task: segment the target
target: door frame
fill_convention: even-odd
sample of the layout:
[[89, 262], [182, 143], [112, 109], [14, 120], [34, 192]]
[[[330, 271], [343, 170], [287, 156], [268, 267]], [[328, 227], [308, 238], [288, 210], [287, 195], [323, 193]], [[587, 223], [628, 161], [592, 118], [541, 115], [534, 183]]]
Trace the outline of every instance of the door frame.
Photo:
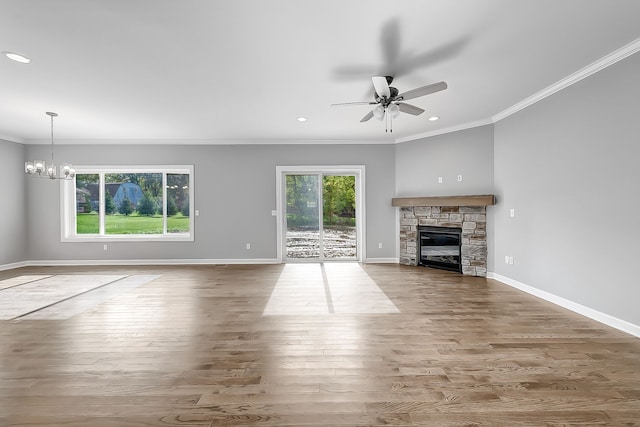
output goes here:
[[[286, 205], [285, 188], [286, 182], [285, 175], [290, 174], [321, 174], [334, 175], [338, 174], [355, 176], [356, 207], [356, 248], [357, 256], [355, 260], [348, 260], [352, 262], [365, 262], [366, 258], [365, 217], [365, 165], [313, 165], [311, 166], [276, 166], [276, 214], [277, 224], [276, 228], [277, 236], [277, 263], [283, 263], [285, 259], [284, 255], [286, 242], [285, 236], [286, 230], [285, 224], [286, 218]], [[318, 262], [313, 260], [306, 260], [309, 262]], [[321, 205], [318, 209], [322, 209]]]

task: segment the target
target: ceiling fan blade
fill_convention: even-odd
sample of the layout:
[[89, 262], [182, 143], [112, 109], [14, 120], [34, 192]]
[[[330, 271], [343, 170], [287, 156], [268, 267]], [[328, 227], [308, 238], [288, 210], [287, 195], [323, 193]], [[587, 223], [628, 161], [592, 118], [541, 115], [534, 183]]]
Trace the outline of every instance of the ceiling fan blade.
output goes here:
[[429, 85], [410, 90], [398, 96], [401, 100], [408, 100], [427, 95], [447, 89], [447, 85], [445, 81]]
[[373, 117], [373, 111], [371, 111], [361, 119], [360, 122], [365, 122], [369, 120]]
[[352, 65], [348, 66], [344, 66], [336, 68], [333, 72], [333, 75], [335, 79], [343, 81], [346, 80], [355, 80], [353, 79], [363, 80], [379, 72], [378, 67], [374, 65]]
[[390, 90], [387, 81], [386, 77], [376, 76], [372, 78], [373, 84], [376, 92], [379, 97], [384, 98], [388, 98], [390, 95]]
[[403, 103], [397, 103], [398, 106], [400, 111], [406, 113], [414, 115], [419, 115], [425, 111], [425, 110], [415, 106], [409, 104]]
[[464, 37], [442, 45], [435, 49], [414, 55], [410, 53], [406, 53], [397, 61], [393, 70], [393, 76], [397, 77], [426, 66], [432, 66], [436, 64], [447, 60], [460, 54], [468, 43], [470, 38]]
[[400, 56], [400, 52], [402, 51], [401, 40], [401, 31], [399, 19], [397, 17], [391, 19], [384, 24], [381, 30], [380, 43], [384, 60], [384, 71], [383, 75], [397, 76], [395, 68]]
[[361, 105], [370, 105], [377, 104], [374, 102], [363, 101], [361, 102], [356, 102], [338, 103], [330, 104], [330, 106], [342, 106]]

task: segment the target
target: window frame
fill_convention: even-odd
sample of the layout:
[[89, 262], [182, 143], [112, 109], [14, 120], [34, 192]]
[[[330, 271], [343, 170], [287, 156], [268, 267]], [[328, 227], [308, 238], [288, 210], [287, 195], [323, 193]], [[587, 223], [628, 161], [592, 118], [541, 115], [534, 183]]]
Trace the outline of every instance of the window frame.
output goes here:
[[[100, 223], [104, 225], [105, 210], [104, 175], [112, 173], [120, 174], [125, 173], [161, 173], [163, 182], [163, 234], [105, 234], [101, 226], [101, 234], [77, 234], [76, 229], [77, 220], [76, 215], [77, 211], [76, 202], [76, 179], [61, 181], [61, 242], [108, 242], [183, 241], [195, 241], [195, 220], [196, 212], [194, 208], [195, 204], [194, 165], [96, 165], [88, 166], [76, 165], [76, 174], [98, 174], [101, 189], [100, 194], [99, 208]], [[166, 206], [167, 202], [167, 176], [171, 174], [189, 174], [189, 233], [166, 233], [167, 213]]]

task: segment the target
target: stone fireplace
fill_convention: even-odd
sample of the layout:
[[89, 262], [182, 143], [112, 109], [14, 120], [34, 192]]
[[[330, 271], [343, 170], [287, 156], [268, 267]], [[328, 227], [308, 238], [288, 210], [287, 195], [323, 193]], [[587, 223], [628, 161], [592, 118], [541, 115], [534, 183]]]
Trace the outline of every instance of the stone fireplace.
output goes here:
[[484, 196], [421, 197], [415, 198], [401, 198], [393, 199], [393, 205], [400, 208], [399, 216], [400, 226], [400, 263], [408, 265], [418, 265], [420, 260], [419, 252], [418, 226], [436, 226], [462, 230], [461, 239], [461, 264], [462, 274], [466, 275], [486, 277], [487, 271], [486, 206], [495, 204], [494, 195]]

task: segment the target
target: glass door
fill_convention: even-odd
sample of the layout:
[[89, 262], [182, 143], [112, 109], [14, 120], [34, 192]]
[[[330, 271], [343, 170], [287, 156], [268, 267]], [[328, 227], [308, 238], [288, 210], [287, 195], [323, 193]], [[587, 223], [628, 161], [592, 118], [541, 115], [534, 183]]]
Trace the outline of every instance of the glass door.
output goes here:
[[355, 180], [355, 175], [322, 175], [322, 207], [323, 219], [322, 224], [323, 234], [323, 259], [328, 260], [348, 260], [352, 261], [357, 259], [356, 205], [355, 200], [356, 195]]
[[286, 262], [303, 261], [345, 260], [352, 261], [358, 260], [356, 222], [356, 183], [355, 175], [344, 175], [317, 173], [286, 173], [285, 178], [286, 209], [285, 222], [285, 257]]
[[321, 252], [321, 222], [319, 182], [319, 174], [287, 174], [285, 181], [286, 205], [286, 260], [319, 260]]

